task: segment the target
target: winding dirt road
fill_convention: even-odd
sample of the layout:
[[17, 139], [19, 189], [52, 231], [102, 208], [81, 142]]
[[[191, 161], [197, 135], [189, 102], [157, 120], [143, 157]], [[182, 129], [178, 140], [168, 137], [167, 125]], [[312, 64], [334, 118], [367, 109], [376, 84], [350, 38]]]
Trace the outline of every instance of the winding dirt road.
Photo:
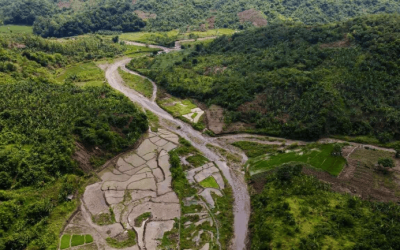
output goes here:
[[[157, 91], [157, 85], [151, 80], [141, 75], [126, 68], [125, 65], [129, 63], [131, 59], [129, 58], [118, 61], [111, 65], [106, 70], [106, 77], [111, 87], [121, 92], [132, 101], [151, 111], [160, 118], [162, 125], [189, 141], [208, 158], [212, 161], [215, 161], [232, 187], [235, 199], [234, 206], [234, 239], [231, 248], [241, 250], [246, 248], [248, 232], [248, 225], [250, 214], [250, 198], [244, 176], [240, 169], [235, 169], [228, 167], [227, 162], [222, 156], [211, 150], [205, 145], [209, 144], [219, 146], [232, 153], [241, 155], [244, 163], [247, 159], [246, 155], [230, 145], [231, 142], [245, 139], [267, 144], [281, 144], [281, 141], [269, 142], [258, 140], [257, 135], [244, 134], [228, 135], [216, 138], [210, 138], [195, 130], [189, 125], [180, 120], [174, 118], [168, 113], [159, 107], [155, 102]], [[118, 72], [118, 68], [135, 75], [148, 79], [153, 85], [153, 95], [150, 100], [134, 90], [126, 86], [123, 81]], [[174, 51], [179, 51], [181, 42], [187, 42], [195, 40], [187, 40], [183, 41], [177, 41], [174, 48], [166, 48], [161, 46], [149, 45], [133, 42], [125, 42], [129, 45], [144, 46], [161, 49], [163, 52], [168, 53]], [[394, 150], [375, 146], [355, 143], [349, 143], [354, 146], [375, 148], [381, 150], [394, 152]], [[319, 140], [320, 143], [344, 142], [339, 140], [328, 138]], [[290, 140], [286, 140], [287, 144], [297, 143], [303, 145], [310, 142]], [[210, 37], [208, 38], [202, 38], [197, 40], [204, 40], [214, 38]]]
[[[149, 100], [134, 90], [127, 87], [124, 83], [118, 72], [118, 68], [121, 68], [125, 71], [137, 75], [141, 75], [125, 68], [125, 65], [131, 61], [129, 58], [118, 61], [111, 65], [106, 70], [106, 78], [111, 87], [121, 92], [131, 100], [146, 109], [152, 112], [159, 117], [164, 126], [189, 141], [208, 158], [216, 163], [221, 170], [231, 186], [232, 187], [235, 200], [234, 203], [234, 239], [232, 243], [232, 249], [237, 249], [239, 250], [246, 249], [248, 225], [250, 214], [250, 198], [244, 176], [243, 172], [229, 168], [225, 159], [215, 152], [209, 149], [206, 145], [209, 144], [215, 145], [214, 140], [195, 130], [189, 125], [180, 120], [174, 118], [168, 113], [162, 109], [156, 104], [155, 99], [157, 88], [156, 84], [152, 81], [154, 88], [153, 97]], [[176, 42], [176, 49], [171, 49], [158, 46], [156, 47], [162, 49], [166, 53], [180, 49], [180, 42]], [[133, 43], [126, 43], [138, 46], [146, 46], [145, 44]], [[229, 146], [225, 148], [229, 150]]]

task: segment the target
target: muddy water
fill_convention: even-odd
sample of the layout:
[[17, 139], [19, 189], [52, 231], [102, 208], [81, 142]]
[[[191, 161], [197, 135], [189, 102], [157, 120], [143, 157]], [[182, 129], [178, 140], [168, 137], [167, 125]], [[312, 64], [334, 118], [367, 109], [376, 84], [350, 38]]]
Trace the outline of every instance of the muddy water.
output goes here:
[[[166, 127], [192, 143], [192, 145], [202, 152], [209, 159], [217, 164], [232, 187], [235, 200], [234, 205], [234, 239], [232, 249], [236, 249], [241, 250], [246, 248], [247, 232], [250, 213], [250, 198], [244, 178], [243, 174], [229, 168], [224, 160], [217, 154], [205, 146], [209, 143], [213, 143], [213, 140], [205, 136], [198, 131], [194, 130], [191, 126], [179, 120], [174, 118], [168, 113], [162, 109], [154, 102], [155, 96], [150, 100], [133, 90], [125, 86], [122, 79], [118, 73], [118, 68], [121, 67], [126, 71], [131, 72], [125, 68], [125, 64], [129, 63], [130, 59], [124, 59], [109, 66], [106, 70], [106, 77], [111, 87], [119, 91], [129, 98], [132, 101], [151, 111], [159, 117], [168, 122], [163, 122]], [[164, 48], [164, 52], [168, 52], [172, 50]], [[139, 75], [135, 71], [134, 74]]]

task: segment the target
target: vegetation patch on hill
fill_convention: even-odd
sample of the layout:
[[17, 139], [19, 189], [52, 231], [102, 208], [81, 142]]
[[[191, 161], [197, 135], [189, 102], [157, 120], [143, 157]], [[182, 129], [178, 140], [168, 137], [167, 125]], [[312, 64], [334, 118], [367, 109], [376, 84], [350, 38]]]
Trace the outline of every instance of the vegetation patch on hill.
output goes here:
[[266, 176], [265, 185], [261, 192], [252, 195], [251, 202], [253, 211], [250, 219], [251, 241], [251, 249], [265, 249], [276, 248], [289, 249], [293, 248], [300, 249], [315, 249], [319, 248], [336, 249], [388, 249], [395, 248], [399, 242], [399, 223], [397, 219], [400, 213], [398, 205], [391, 203], [382, 203], [365, 201], [353, 196], [331, 192], [329, 185], [319, 181], [314, 177], [301, 174], [292, 167], [286, 166], [273, 174]]
[[[226, 111], [224, 117], [226, 124], [241, 122], [253, 126], [253, 128], [245, 127], [246, 131], [293, 138], [314, 139], [326, 135], [368, 136], [377, 138], [380, 142], [385, 143], [400, 138], [398, 104], [400, 100], [394, 93], [398, 92], [399, 64], [397, 55], [400, 19], [398, 15], [371, 15], [327, 25], [309, 26], [293, 22], [269, 25], [263, 28], [236, 33], [230, 37], [226, 36], [218, 38], [206, 46], [198, 44], [191, 49], [167, 55], [158, 56], [154, 59], [144, 58], [136, 59], [131, 62], [132, 67], [151, 78], [173, 95], [187, 98], [192, 97], [209, 105], [214, 104], [224, 107]], [[341, 41], [345, 38], [349, 40], [350, 46], [332, 48], [320, 45]], [[210, 71], [215, 68], [224, 69]]]

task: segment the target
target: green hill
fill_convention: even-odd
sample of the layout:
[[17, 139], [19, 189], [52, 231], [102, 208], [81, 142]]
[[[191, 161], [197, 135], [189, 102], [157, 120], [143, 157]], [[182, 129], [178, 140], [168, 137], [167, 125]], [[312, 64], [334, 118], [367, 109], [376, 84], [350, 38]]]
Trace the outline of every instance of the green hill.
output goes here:
[[226, 123], [240, 121], [253, 125], [256, 132], [298, 138], [318, 138], [324, 135], [367, 135], [376, 136], [382, 143], [399, 137], [400, 113], [399, 83], [400, 15], [371, 15], [342, 22], [319, 26], [312, 26], [291, 22], [270, 25], [266, 27], [234, 34], [232, 37], [224, 36], [205, 46], [198, 44], [195, 48], [172, 54], [159, 56], [154, 59], [144, 58], [133, 60], [129, 66], [149, 76], [174, 95], [195, 98], [209, 105], [216, 104], [226, 108], [225, 119]]
[[368, 1], [356, 0], [352, 1], [340, 0], [335, 1], [327, 0], [287, 0], [283, 1], [273, 0], [269, 1], [257, 0], [226, 0], [222, 1], [202, 0], [170, 0], [166, 1], [146, 0], [69, 0], [0, 0], [0, 15], [5, 24], [16, 24], [31, 25], [36, 23], [35, 33], [44, 36], [67, 36], [91, 32], [95, 32], [99, 30], [132, 31], [143, 29], [145, 25], [142, 21], [146, 23], [146, 31], [169, 31], [175, 29], [180, 29], [184, 31], [204, 30], [218, 28], [245, 29], [251, 27], [261, 27], [271, 23], [287, 20], [309, 24], [326, 23], [346, 20], [350, 18], [367, 14], [390, 13], [400, 13], [400, 1], [392, 0], [382, 0]]

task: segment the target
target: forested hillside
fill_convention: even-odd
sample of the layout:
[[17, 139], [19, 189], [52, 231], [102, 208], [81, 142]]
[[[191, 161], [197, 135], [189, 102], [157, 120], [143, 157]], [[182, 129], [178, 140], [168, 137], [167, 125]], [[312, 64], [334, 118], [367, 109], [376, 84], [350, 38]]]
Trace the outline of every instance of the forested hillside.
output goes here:
[[103, 6], [90, 9], [77, 13], [71, 15], [61, 14], [48, 18], [44, 17], [38, 17], [34, 24], [34, 33], [42, 36], [43, 37], [61, 37], [72, 36], [95, 32], [101, 30], [128, 32], [138, 31], [145, 26], [145, 22], [138, 18], [136, 14], [134, 14], [130, 4], [119, 2], [112, 5], [107, 4]]
[[157, 31], [168, 31], [173, 29], [190, 30], [204, 30], [216, 28], [223, 28], [244, 29], [255, 26], [259, 27], [284, 20], [288, 20], [307, 24], [326, 23], [345, 20], [349, 18], [367, 14], [388, 13], [400, 13], [400, 2], [395, 0], [384, 0], [368, 1], [358, 0], [352, 1], [340, 0], [336, 1], [320, 0], [287, 0], [283, 1], [273, 0], [269, 1], [257, 0], [226, 0], [222, 1], [202, 0], [170, 0], [166, 1], [146, 0], [92, 0], [88, 1], [78, 0], [0, 0], [0, 12], [3, 22], [7, 24], [23, 24], [32, 25], [36, 20], [35, 33], [46, 37], [50, 36], [61, 37], [104, 30], [135, 31], [144, 28], [144, 23], [140, 22], [137, 18], [147, 23], [146, 30]]
[[264, 26], [267, 22], [271, 23], [276, 21], [285, 20], [299, 21], [306, 24], [325, 23], [336, 21], [345, 20], [349, 18], [366, 14], [387, 13], [396, 13], [400, 12], [400, 5], [399, 1], [393, 0], [380, 0], [372, 1], [356, 0], [354, 1], [342, 0], [333, 1], [329, 0], [287, 0], [283, 1], [275, 0], [266, 1], [262, 0], [222, 0], [218, 1], [208, 0], [171, 0], [167, 1], [147, 0], [137, 0], [133, 8], [140, 11], [139, 14], [148, 20], [151, 29], [158, 30], [168, 30], [190, 26], [195, 29], [202, 29], [212, 27], [240, 29], [253, 26]]
[[207, 104], [219, 104], [228, 110], [225, 115], [225, 122], [241, 121], [255, 125], [255, 131], [272, 135], [311, 139], [327, 135], [368, 135], [377, 137], [383, 143], [399, 137], [400, 113], [399, 83], [400, 23], [400, 15], [371, 15], [343, 22], [320, 26], [311, 26], [290, 22], [279, 24], [272, 24], [267, 27], [235, 34], [231, 37], [225, 36], [217, 39], [205, 47], [199, 44], [192, 50], [150, 58], [141, 58], [132, 61], [129, 67], [149, 76], [174, 95], [195, 98]]
[[0, 87], [0, 249], [57, 249], [60, 231], [68, 216], [76, 209], [77, 201], [68, 202], [66, 198], [70, 195], [77, 195], [80, 187], [84, 186], [87, 179], [83, 178], [84, 173], [79, 167], [76, 152], [88, 154], [86, 161], [93, 166], [132, 146], [148, 127], [146, 115], [140, 111], [125, 97], [107, 86], [82, 88], [69, 83], [61, 85], [54, 80], [54, 71], [75, 62], [119, 55], [126, 49], [122, 46], [95, 36], [60, 42], [48, 40], [32, 35], [0, 36], [0, 52], [1, 56], [0, 71], [1, 78]]

